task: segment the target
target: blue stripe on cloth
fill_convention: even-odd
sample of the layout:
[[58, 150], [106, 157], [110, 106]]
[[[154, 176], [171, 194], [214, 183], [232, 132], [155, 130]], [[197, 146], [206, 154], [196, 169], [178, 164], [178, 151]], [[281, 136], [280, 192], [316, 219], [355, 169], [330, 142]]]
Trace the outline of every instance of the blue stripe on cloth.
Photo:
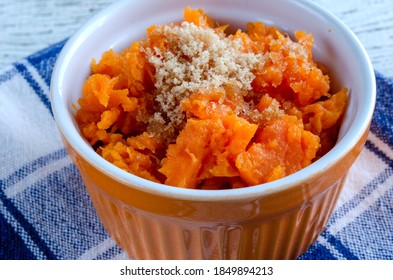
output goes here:
[[7, 177], [0, 180], [1, 184], [0, 190], [4, 190], [5, 188], [9, 187], [14, 184], [23, 179], [30, 174], [44, 166], [49, 165], [55, 161], [59, 159], [64, 158], [67, 154], [66, 150], [63, 148], [44, 156], [38, 158], [30, 162], [16, 170]]
[[371, 131], [379, 137], [383, 141], [393, 147], [393, 116], [392, 112], [393, 96], [393, 79], [389, 79], [384, 77], [376, 71], [377, 93], [376, 106], [371, 127]]
[[307, 251], [307, 252], [302, 255], [297, 259], [301, 260], [335, 260], [339, 259], [330, 252], [331, 251], [321, 244], [317, 242], [310, 246], [310, 247]]
[[0, 226], [1, 230], [0, 239], [0, 260], [31, 260], [35, 259], [34, 254], [29, 250], [20, 237], [15, 231], [13, 227], [8, 223], [4, 217], [0, 213]]
[[107, 239], [108, 235], [99, 219], [77, 169], [69, 160], [69, 163], [62, 167], [33, 182], [30, 187], [14, 196], [13, 199], [19, 203], [18, 207], [25, 216], [35, 227], [44, 240], [60, 259], [77, 259], [82, 255]]
[[116, 256], [123, 252], [122, 251], [116, 244], [115, 246], [110, 248], [105, 252], [99, 255], [95, 258], [93, 259], [98, 260], [106, 260], [111, 259], [115, 256]]
[[372, 204], [360, 215], [356, 218], [356, 223], [353, 223], [337, 234], [337, 237], [344, 241], [345, 238], [345, 244], [349, 244], [360, 258], [365, 259], [393, 260], [393, 224], [392, 220], [393, 208], [393, 182], [391, 181], [389, 190], [388, 190]]
[[27, 57], [27, 61], [32, 65], [33, 65], [38, 72], [49, 87], [52, 73], [57, 57], [67, 40], [66, 39], [51, 46], [39, 52]]
[[390, 168], [393, 168], [393, 159], [390, 158], [376, 146], [370, 141], [367, 140], [365, 144], [365, 147], [375, 154], [378, 158], [385, 162]]
[[351, 260], [358, 260], [359, 258], [347, 247], [337, 238], [331, 234], [326, 230], [320, 235], [323, 237], [346, 259]]
[[11, 68], [10, 70], [5, 71], [5, 72], [0, 74], [0, 84], [4, 82], [9, 80], [14, 77], [17, 72], [15, 68]]
[[[340, 259], [333, 253], [328, 248], [317, 242], [310, 246], [307, 252], [300, 256], [298, 260], [309, 260], [313, 259], [324, 260], [331, 260]], [[353, 260], [358, 260], [359, 258], [346, 246], [337, 238], [331, 234], [326, 230], [320, 235], [342, 256], [339, 257], [344, 259]]]
[[[64, 148], [48, 155], [38, 158], [31, 162], [19, 168], [6, 178], [0, 180], [0, 199], [3, 203], [4, 207], [15, 219], [20, 225], [30, 236], [36, 245], [48, 259], [56, 259], [56, 257], [48, 247], [39, 235], [33, 225], [29, 222], [15, 205], [14, 202], [5, 195], [4, 190], [14, 184], [21, 180], [30, 174], [43, 166], [48, 165], [57, 160], [66, 156], [66, 152]], [[13, 234], [14, 231], [8, 230], [4, 233], [2, 227], [2, 232], [3, 238], [11, 239], [14, 238], [13, 235], [6, 237], [6, 234]], [[12, 257], [8, 254], [6, 255], [11, 259], [15, 258], [24, 257], [21, 255], [15, 255]], [[30, 254], [24, 255], [26, 259], [30, 259]], [[20, 249], [24, 250], [25, 246]]]
[[44, 92], [43, 90], [37, 82], [32, 76], [28, 69], [27, 70], [26, 66], [20, 63], [15, 63], [14, 66], [27, 82], [43, 103], [49, 111], [53, 117], [53, 113], [51, 107], [50, 101], [48, 97]]
[[27, 221], [23, 214], [15, 205], [12, 200], [8, 199], [4, 193], [3, 188], [3, 183], [4, 182], [0, 181], [0, 199], [2, 202], [6, 211], [8, 211], [20, 225], [29, 235], [35, 244], [46, 257], [48, 259], [55, 260], [57, 258], [40, 236], [37, 231], [32, 224]]
[[[8, 199], [6, 190], [33, 173], [47, 167], [49, 168], [67, 156], [67, 153], [64, 148], [41, 157], [19, 168], [5, 178], [0, 181], [0, 200], [6, 210], [29, 236], [34, 246], [38, 248], [47, 259], [75, 259], [107, 238], [109, 237], [97, 215], [82, 181], [78, 171], [71, 161], [61, 169], [57, 169], [36, 181], [22, 192]], [[115, 246], [98, 255], [97, 258], [110, 258], [118, 254], [121, 250]]]

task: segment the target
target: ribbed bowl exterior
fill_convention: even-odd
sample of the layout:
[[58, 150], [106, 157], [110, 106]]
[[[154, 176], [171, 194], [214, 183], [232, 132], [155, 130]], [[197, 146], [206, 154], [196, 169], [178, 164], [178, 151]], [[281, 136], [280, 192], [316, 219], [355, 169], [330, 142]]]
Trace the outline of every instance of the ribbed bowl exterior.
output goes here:
[[205, 222], [201, 221], [194, 222], [190, 221], [184, 221], [182, 217], [165, 217], [141, 211], [110, 196], [86, 178], [85, 182], [93, 202], [104, 225], [110, 234], [116, 241], [128, 254], [131, 258], [140, 259], [294, 259], [304, 252], [317, 238], [324, 229], [333, 210], [345, 180], [341, 179], [325, 191], [306, 203], [275, 216], [254, 220], [247, 220], [243, 222], [222, 224], [214, 221]]

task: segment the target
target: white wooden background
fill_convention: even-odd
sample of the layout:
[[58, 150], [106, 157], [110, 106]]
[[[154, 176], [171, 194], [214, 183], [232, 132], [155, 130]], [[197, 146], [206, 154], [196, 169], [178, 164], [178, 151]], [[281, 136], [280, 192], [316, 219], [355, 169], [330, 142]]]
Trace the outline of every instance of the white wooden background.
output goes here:
[[[80, 25], [92, 15], [113, 1], [107, 0], [86, 0], [82, 1], [74, 0], [0, 0], [0, 68], [65, 38], [70, 36]], [[312, 0], [328, 9], [350, 27], [364, 45], [373, 63], [374, 68], [386, 76], [393, 77], [393, 0]]]

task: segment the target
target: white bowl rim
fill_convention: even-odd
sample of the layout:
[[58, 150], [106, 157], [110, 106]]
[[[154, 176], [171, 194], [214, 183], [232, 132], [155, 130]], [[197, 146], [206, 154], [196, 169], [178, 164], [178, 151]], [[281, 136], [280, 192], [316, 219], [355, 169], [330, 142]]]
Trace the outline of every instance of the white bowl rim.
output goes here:
[[374, 110], [376, 95], [376, 84], [374, 71], [370, 60], [364, 48], [356, 36], [344, 23], [331, 13], [322, 7], [306, 0], [297, 1], [318, 13], [337, 25], [346, 36], [349, 42], [362, 55], [362, 64], [365, 76], [368, 80], [367, 84], [369, 95], [366, 102], [369, 106], [360, 109], [361, 113], [347, 133], [328, 153], [307, 167], [295, 173], [275, 181], [259, 185], [239, 189], [219, 190], [200, 190], [180, 188], [157, 183], [138, 177], [119, 168], [102, 158], [85, 142], [72, 122], [65, 117], [67, 110], [62, 101], [62, 89], [60, 81], [65, 70], [65, 66], [70, 59], [70, 55], [77, 45], [85, 39], [90, 30], [92, 23], [102, 20], [110, 13], [120, 9], [130, 1], [123, 0], [113, 3], [99, 12], [78, 29], [76, 33], [66, 42], [58, 57], [53, 70], [50, 89], [50, 96], [54, 117], [62, 134], [75, 151], [93, 166], [108, 176], [114, 178], [126, 186], [157, 195], [185, 200], [210, 201], [234, 201], [244, 199], [257, 198], [269, 194], [285, 190], [289, 188], [303, 184], [308, 181], [311, 177], [316, 176], [340, 160], [357, 144], [369, 128]]

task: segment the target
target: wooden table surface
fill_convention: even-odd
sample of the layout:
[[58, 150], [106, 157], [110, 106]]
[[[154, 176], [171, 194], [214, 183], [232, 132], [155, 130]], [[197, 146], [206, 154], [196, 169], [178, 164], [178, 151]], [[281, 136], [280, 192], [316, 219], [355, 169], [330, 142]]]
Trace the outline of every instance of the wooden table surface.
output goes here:
[[[106, 0], [86, 0], [82, 1], [66, 0], [49, 1], [45, 0], [0, 0], [0, 68], [61, 40], [68, 37], [84, 22], [95, 13], [114, 1]], [[386, 76], [393, 77], [393, 0], [312, 0], [329, 10], [344, 22], [358, 37], [365, 47], [371, 59], [375, 69]]]

